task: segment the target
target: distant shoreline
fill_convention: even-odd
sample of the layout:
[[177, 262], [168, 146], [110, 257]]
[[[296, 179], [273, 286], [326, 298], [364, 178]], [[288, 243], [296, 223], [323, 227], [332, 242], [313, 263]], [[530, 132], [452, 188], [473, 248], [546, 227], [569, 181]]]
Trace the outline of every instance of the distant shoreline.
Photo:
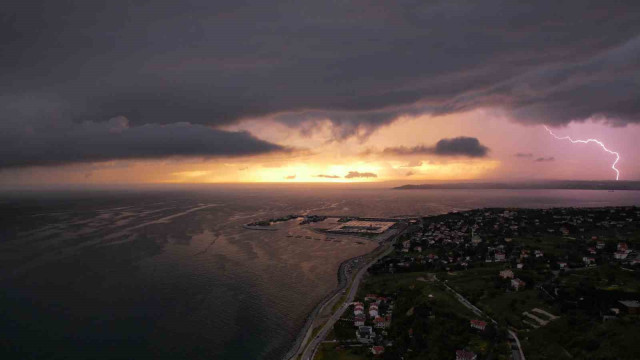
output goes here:
[[465, 189], [474, 190], [479, 189], [496, 190], [500, 189], [507, 190], [598, 190], [602, 191], [623, 190], [640, 190], [640, 181], [545, 181], [547, 182], [517, 183], [519, 182], [509, 183], [490, 182], [486, 183], [451, 183], [429, 184], [409, 184], [392, 188], [398, 190], [420, 190], [443, 189]]

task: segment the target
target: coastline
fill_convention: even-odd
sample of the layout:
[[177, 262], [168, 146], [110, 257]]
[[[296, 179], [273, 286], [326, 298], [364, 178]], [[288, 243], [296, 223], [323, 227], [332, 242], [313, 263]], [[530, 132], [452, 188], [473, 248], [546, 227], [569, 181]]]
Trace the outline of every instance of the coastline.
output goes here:
[[[349, 286], [349, 278], [346, 273], [346, 265], [352, 261], [372, 256], [367, 262], [363, 262], [354, 267], [350, 275], [357, 277], [362, 270], [367, 268], [381, 257], [387, 254], [392, 247], [392, 241], [405, 232], [408, 228], [404, 228], [391, 235], [382, 241], [380, 241], [378, 246], [368, 253], [343, 261], [338, 270], [338, 287], [324, 297], [307, 316], [305, 323], [299, 332], [293, 345], [289, 351], [283, 356], [283, 360], [296, 360], [300, 352], [305, 350], [308, 345], [314, 329], [311, 327], [319, 315], [327, 305], [336, 299], [334, 298]], [[319, 328], [323, 328], [327, 324], [322, 324]], [[300, 347], [304, 342], [305, 348]]]
[[306, 316], [304, 324], [300, 329], [292, 346], [283, 357], [283, 360], [295, 359], [301, 349], [300, 348], [304, 340], [311, 334], [308, 333], [314, 329], [310, 329], [317, 316], [332, 299], [347, 287], [346, 265], [350, 262], [362, 257], [370, 255], [382, 247], [382, 244], [368, 253], [355, 257], [344, 260], [340, 265], [337, 272], [338, 280], [338, 286], [319, 301], [310, 313]]

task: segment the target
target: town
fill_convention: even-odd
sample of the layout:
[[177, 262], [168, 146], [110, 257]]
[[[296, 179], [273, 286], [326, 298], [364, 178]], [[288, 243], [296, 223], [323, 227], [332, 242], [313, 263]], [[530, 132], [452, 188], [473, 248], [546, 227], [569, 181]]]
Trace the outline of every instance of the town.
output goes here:
[[395, 240], [393, 251], [370, 266], [354, 300], [335, 323], [314, 358], [325, 359], [560, 359], [585, 358], [630, 359], [640, 354], [640, 345], [635, 341], [640, 335], [640, 207], [618, 207], [613, 208], [481, 209], [423, 218], [420, 227], [410, 228]]

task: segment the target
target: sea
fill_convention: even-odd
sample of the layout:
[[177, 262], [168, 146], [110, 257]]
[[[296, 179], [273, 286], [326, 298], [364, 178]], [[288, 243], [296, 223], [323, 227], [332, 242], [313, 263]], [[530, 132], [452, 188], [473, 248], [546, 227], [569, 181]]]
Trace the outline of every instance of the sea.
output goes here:
[[385, 188], [372, 188], [300, 186], [211, 186], [193, 187], [22, 191], [0, 192], [0, 359], [281, 359], [291, 347], [310, 312], [337, 284], [337, 269], [343, 260], [371, 251], [376, 245], [367, 243], [321, 241], [316, 235], [301, 233], [297, 224], [280, 224], [277, 231], [259, 231], [242, 228], [245, 223], [292, 214], [348, 215], [377, 217], [422, 216], [487, 207], [527, 208], [619, 206], [640, 205], [640, 191], [547, 190], [396, 190]]

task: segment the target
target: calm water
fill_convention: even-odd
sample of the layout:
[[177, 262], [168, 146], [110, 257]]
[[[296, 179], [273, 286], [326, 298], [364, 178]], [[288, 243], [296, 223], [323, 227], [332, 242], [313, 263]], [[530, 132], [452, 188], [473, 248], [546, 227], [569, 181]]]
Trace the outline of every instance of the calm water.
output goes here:
[[339, 244], [285, 237], [289, 233], [300, 231], [298, 226], [286, 225], [278, 232], [261, 232], [241, 229], [241, 223], [293, 213], [345, 214], [374, 216], [425, 215], [482, 207], [535, 207], [640, 205], [640, 192], [628, 191], [615, 192], [563, 190], [423, 190], [419, 191], [292, 188], [213, 187], [196, 191], [0, 193], [0, 354], [2, 359], [107, 359], [156, 358], [186, 359], [279, 359], [287, 351], [306, 315], [320, 299], [336, 285], [335, 273], [341, 260], [370, 250], [373, 245], [356, 245], [347, 241]]

